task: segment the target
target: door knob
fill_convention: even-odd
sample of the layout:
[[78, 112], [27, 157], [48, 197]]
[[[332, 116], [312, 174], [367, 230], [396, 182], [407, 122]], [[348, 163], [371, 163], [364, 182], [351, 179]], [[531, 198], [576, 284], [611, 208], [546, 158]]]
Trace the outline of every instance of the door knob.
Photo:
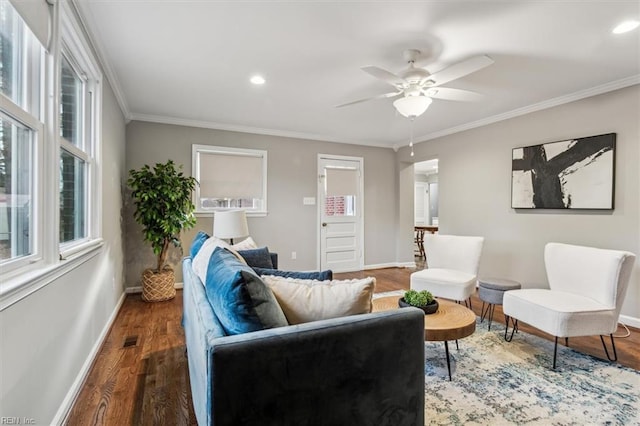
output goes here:
[[326, 227], [327, 225], [326, 221], [325, 223], [324, 221], [322, 224], [322, 227]]

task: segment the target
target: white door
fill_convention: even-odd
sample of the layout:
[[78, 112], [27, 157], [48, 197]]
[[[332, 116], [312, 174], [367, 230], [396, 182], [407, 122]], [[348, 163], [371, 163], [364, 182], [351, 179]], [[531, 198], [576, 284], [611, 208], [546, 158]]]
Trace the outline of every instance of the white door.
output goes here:
[[363, 239], [363, 159], [358, 157], [345, 157], [324, 155], [320, 154], [318, 158], [319, 182], [318, 191], [320, 258], [320, 270], [330, 269], [336, 272], [342, 272], [362, 270], [364, 266]]

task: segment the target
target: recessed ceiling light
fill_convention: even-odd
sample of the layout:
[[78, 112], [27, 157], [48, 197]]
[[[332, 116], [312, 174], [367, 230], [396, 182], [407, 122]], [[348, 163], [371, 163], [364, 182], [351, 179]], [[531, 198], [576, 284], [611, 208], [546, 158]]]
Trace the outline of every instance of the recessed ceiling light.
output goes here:
[[616, 34], [620, 34], [628, 32], [633, 30], [637, 28], [640, 26], [640, 22], [636, 20], [629, 20], [631, 21], [626, 21], [621, 23], [615, 27], [612, 31], [612, 33]]
[[261, 76], [259, 75], [255, 75], [250, 78], [250, 82], [255, 85], [260, 85], [264, 84], [266, 80]]

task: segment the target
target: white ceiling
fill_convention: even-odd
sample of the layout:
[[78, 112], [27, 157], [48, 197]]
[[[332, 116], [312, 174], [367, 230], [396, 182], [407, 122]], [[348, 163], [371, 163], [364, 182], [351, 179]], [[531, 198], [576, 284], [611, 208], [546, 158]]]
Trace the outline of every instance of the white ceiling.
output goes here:
[[[392, 87], [360, 70], [363, 66], [374, 65], [397, 73], [406, 67], [401, 51], [410, 47], [426, 52], [418, 64], [433, 72], [470, 57], [485, 53], [496, 61], [493, 65], [444, 86], [483, 92], [484, 101], [471, 103], [437, 100], [413, 123], [416, 142], [607, 91], [640, 83], [640, 30], [614, 36], [610, 30], [622, 20], [640, 19], [640, 1], [373, 1], [298, 1], [76, 0], [127, 118], [378, 146], [395, 147], [408, 145], [410, 121], [396, 113], [389, 98], [340, 108], [333, 106], [349, 101], [392, 91]], [[267, 78], [264, 86], [250, 85], [249, 77], [257, 72]]]

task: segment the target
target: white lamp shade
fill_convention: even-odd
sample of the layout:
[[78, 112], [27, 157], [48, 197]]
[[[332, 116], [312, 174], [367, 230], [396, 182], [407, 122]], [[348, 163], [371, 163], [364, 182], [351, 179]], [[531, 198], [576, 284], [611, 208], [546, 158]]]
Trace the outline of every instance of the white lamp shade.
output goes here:
[[233, 210], [231, 211], [223, 211], [215, 212], [214, 217], [213, 236], [222, 239], [230, 239], [244, 237], [249, 235], [248, 227], [246, 218], [246, 214], [244, 210]]
[[424, 96], [405, 96], [394, 101], [393, 104], [399, 113], [406, 117], [415, 117], [419, 116], [425, 112], [431, 103], [432, 99], [428, 97]]

